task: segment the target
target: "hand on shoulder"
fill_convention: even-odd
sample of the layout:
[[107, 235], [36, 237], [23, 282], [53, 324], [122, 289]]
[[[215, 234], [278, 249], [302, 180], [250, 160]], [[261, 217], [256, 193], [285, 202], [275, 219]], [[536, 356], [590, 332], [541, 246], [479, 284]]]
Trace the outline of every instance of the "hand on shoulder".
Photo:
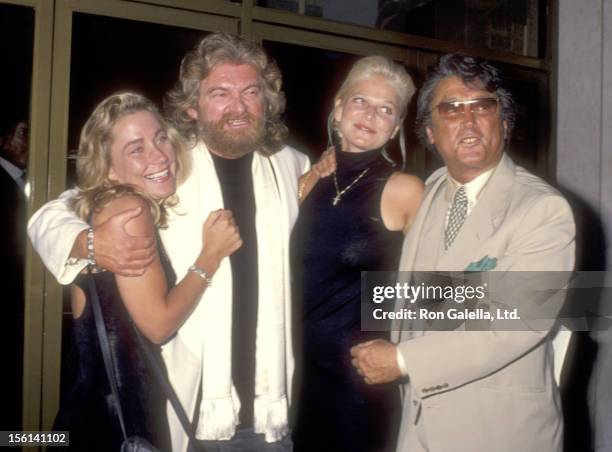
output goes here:
[[96, 210], [92, 216], [92, 226], [97, 227], [108, 220], [122, 225], [124, 229], [128, 234], [136, 236], [149, 235], [153, 234], [155, 227], [149, 204], [144, 198], [135, 194], [127, 194], [111, 200], [104, 206], [100, 210]]
[[128, 194], [111, 200], [104, 206], [93, 214], [92, 221], [94, 228], [94, 248], [97, 265], [119, 275], [126, 276], [138, 276], [143, 274], [146, 269], [153, 261], [156, 255], [155, 236], [155, 226], [148, 202], [138, 195]]
[[313, 165], [310, 171], [307, 172], [300, 177], [298, 183], [298, 199], [300, 203], [305, 199], [320, 179], [330, 176], [336, 169], [337, 165], [334, 149], [331, 147], [322, 153], [322, 154], [318, 162]]
[[336, 170], [337, 164], [334, 148], [330, 147], [323, 152], [320, 157], [318, 162], [312, 166], [312, 172], [319, 178], [324, 178], [329, 176]]

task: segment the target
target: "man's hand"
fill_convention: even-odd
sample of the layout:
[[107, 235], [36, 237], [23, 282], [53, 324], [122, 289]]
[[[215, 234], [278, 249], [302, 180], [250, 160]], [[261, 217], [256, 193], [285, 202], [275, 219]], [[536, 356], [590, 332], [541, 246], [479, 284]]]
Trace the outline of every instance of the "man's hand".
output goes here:
[[216, 272], [223, 258], [229, 256], [242, 246], [243, 243], [239, 233], [239, 229], [231, 211], [229, 210], [219, 209], [209, 214], [203, 225], [203, 230], [202, 241], [204, 245], [196, 262], [197, 266], [204, 269], [211, 276]]
[[320, 179], [321, 178], [327, 177], [333, 173], [336, 169], [337, 164], [336, 163], [335, 153], [333, 148], [328, 148], [321, 156], [318, 162], [313, 165], [311, 169], [300, 177], [298, 183], [298, 197], [300, 204], [305, 199]]
[[[94, 228], [94, 253], [97, 266], [122, 276], [140, 276], [153, 261], [156, 254], [155, 240], [153, 236], [138, 237], [129, 235], [126, 231], [125, 224], [142, 213], [141, 207], [120, 212]], [[73, 256], [81, 258], [87, 258], [87, 231], [83, 231], [78, 237], [73, 248]]]
[[397, 350], [395, 345], [385, 340], [379, 339], [356, 345], [351, 348], [352, 364], [357, 370], [367, 384], [378, 384], [391, 382], [401, 377], [401, 373], [397, 361]]
[[312, 172], [319, 178], [324, 178], [329, 176], [336, 170], [337, 164], [334, 149], [332, 146], [322, 153], [322, 154], [317, 163], [312, 166]]

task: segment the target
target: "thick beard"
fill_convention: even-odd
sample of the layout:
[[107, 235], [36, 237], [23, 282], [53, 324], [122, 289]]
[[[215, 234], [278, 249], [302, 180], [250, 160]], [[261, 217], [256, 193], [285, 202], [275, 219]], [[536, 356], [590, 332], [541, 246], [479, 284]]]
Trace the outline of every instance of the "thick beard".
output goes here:
[[[226, 158], [234, 159], [239, 158], [261, 147], [263, 143], [265, 134], [264, 122], [261, 118], [257, 118], [246, 112], [243, 116], [237, 117], [226, 114], [218, 121], [213, 122], [203, 121], [200, 124], [200, 137], [206, 144], [208, 148], [216, 154]], [[229, 132], [223, 128], [227, 122], [236, 119], [247, 119], [251, 125], [247, 128]]]

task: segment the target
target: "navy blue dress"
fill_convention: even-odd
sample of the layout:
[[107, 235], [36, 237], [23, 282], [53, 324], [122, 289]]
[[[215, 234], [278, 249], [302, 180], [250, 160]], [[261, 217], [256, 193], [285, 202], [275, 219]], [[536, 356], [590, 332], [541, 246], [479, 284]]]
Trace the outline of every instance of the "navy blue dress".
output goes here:
[[381, 219], [380, 202], [384, 185], [395, 170], [376, 150], [363, 153], [337, 152], [337, 177], [339, 189], [345, 189], [366, 167], [371, 169], [346, 192], [336, 206], [331, 205], [336, 193], [333, 176], [320, 180], [303, 203], [291, 237], [292, 279], [296, 304], [294, 323], [297, 365], [295, 386], [296, 406], [293, 434], [295, 451], [373, 452], [393, 450], [400, 416], [400, 400], [398, 384], [367, 386], [351, 365], [350, 348], [359, 343], [377, 338], [388, 339], [388, 332], [361, 332], [360, 303], [360, 272], [367, 270], [396, 270], [403, 237], [400, 231], [393, 232], [386, 229]]
[[[74, 282], [88, 295], [83, 314], [73, 321], [71, 350], [62, 377], [62, 393], [59, 411], [53, 429], [70, 431], [70, 450], [87, 452], [92, 451], [119, 451], [123, 440], [118, 418], [110, 402], [111, 393], [98, 340], [93, 313], [89, 296], [88, 279], [91, 275], [81, 274]], [[161, 451], [171, 451], [169, 428], [166, 415], [166, 397], [149, 364], [136, 334], [136, 329], [121, 299], [113, 272], [94, 273], [94, 276], [114, 361], [120, 399], [128, 436], [135, 435], [146, 439]], [[159, 244], [158, 250], [169, 288], [174, 285], [176, 278], [168, 261]], [[143, 337], [147, 345], [154, 353], [160, 366], [165, 370], [160, 348]]]

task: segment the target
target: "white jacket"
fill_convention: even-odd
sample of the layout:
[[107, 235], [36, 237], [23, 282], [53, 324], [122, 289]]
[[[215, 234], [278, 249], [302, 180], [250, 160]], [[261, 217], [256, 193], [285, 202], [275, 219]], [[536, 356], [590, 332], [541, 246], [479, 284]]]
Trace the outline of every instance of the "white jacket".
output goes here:
[[[180, 200], [178, 211], [184, 215], [171, 215], [169, 228], [161, 232], [163, 242], [179, 281], [186, 273], [188, 268], [194, 261], [201, 247], [202, 224], [210, 212], [223, 207], [219, 184], [215, 177], [214, 165], [206, 147], [201, 142], [192, 150], [193, 164], [192, 172], [187, 181], [176, 190]], [[181, 328], [178, 335], [163, 347], [163, 353], [171, 380], [189, 415], [193, 414], [195, 407], [195, 397], [201, 376], [203, 348], [193, 343], [194, 331], [201, 331], [201, 341], [206, 343], [207, 333], [201, 325], [203, 306], [208, 299], [208, 310], [215, 299], [231, 297], [231, 273], [229, 261], [225, 260], [215, 276], [215, 283], [204, 296], [203, 300]], [[285, 374], [283, 379], [287, 385], [285, 393], [289, 395], [294, 365], [292, 353], [291, 332], [291, 294], [289, 282], [289, 236], [298, 213], [297, 184], [299, 176], [310, 167], [307, 157], [288, 146], [267, 159], [257, 155], [253, 162], [270, 161], [280, 204], [280, 217], [272, 220], [279, 223], [282, 236], [282, 262], [273, 262], [274, 266], [282, 266], [284, 278], [281, 285], [284, 295]], [[66, 203], [75, 190], [63, 192], [59, 199], [49, 202], [33, 215], [28, 224], [28, 233], [33, 244], [46, 266], [61, 284], [69, 284], [84, 266], [84, 262], [77, 265], [66, 265], [73, 243], [80, 232], [88, 226], [69, 209]], [[171, 408], [169, 414], [172, 436], [173, 450], [185, 450], [186, 440]], [[260, 268], [262, 259], [271, 259], [260, 251]], [[194, 319], [201, 319], [196, 326]], [[171, 371], [180, 368], [180, 373]], [[258, 230], [258, 237], [263, 232]]]

